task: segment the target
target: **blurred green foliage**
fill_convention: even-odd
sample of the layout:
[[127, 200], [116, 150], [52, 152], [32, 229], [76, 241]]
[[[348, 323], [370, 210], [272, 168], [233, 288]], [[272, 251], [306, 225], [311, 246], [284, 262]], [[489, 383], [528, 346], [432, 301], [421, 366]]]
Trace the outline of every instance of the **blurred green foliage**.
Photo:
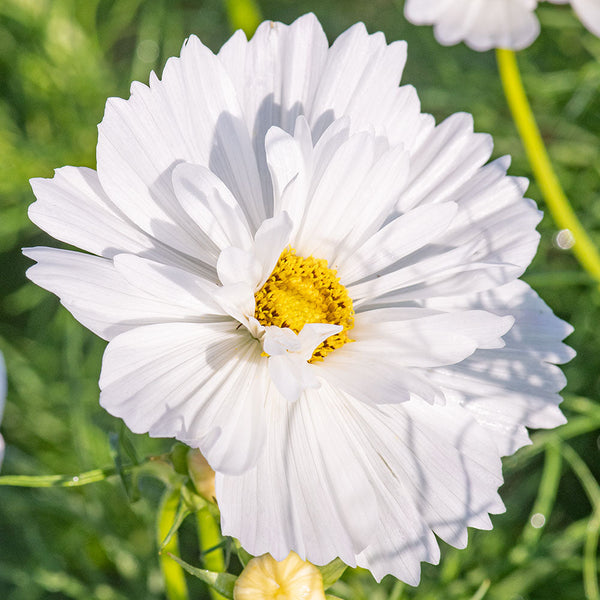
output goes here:
[[[512, 174], [531, 174], [503, 97], [492, 53], [474, 53], [462, 45], [444, 49], [435, 42], [431, 28], [410, 26], [403, 18], [401, 0], [336, 0], [319, 4], [306, 0], [226, 0], [1, 0], [0, 11], [0, 343], [9, 371], [9, 394], [2, 430], [8, 445], [3, 474], [75, 473], [113, 465], [108, 433], [121, 433], [122, 425], [99, 408], [97, 383], [104, 343], [75, 322], [53, 296], [27, 282], [24, 273], [28, 265], [19, 248], [54, 243], [27, 220], [27, 206], [34, 200], [27, 179], [52, 176], [53, 168], [68, 164], [95, 167], [96, 124], [101, 120], [106, 97], [127, 97], [131, 80], [147, 81], [150, 69], [160, 70], [169, 56], [177, 54], [185, 37], [194, 32], [215, 51], [231, 34], [231, 23], [251, 29], [258, 10], [267, 18], [289, 22], [310, 9], [317, 14], [331, 40], [357, 20], [363, 20], [371, 31], [383, 30], [389, 40], [407, 39], [410, 57], [403, 80], [418, 87], [424, 110], [442, 119], [456, 111], [473, 112], [477, 130], [493, 133], [497, 155], [513, 155]], [[599, 493], [600, 357], [600, 293], [568, 253], [554, 245], [555, 228], [547, 216], [539, 228], [542, 235], [540, 250], [526, 277], [558, 314], [576, 326], [570, 341], [579, 355], [565, 370], [569, 380], [564, 407], [571, 422], [557, 431], [534, 433], [534, 444], [505, 461], [506, 482], [502, 493], [509, 512], [494, 518], [493, 532], [472, 531], [466, 551], [443, 546], [441, 567], [424, 565], [422, 583], [416, 590], [388, 578], [378, 587], [367, 572], [348, 570], [332, 591], [343, 599], [570, 600], [599, 597], [594, 583], [600, 515]], [[132, 502], [117, 476], [108, 481], [71, 489], [0, 488], [0, 597], [10, 600], [164, 598], [155, 531], [161, 485], [143, 478], [140, 498]], [[600, 243], [600, 40], [585, 31], [568, 8], [549, 5], [538, 8], [544, 32], [532, 47], [518, 55], [531, 101], [564, 188], [587, 230]], [[172, 443], [126, 433], [140, 456], [166, 451]], [[182, 554], [191, 564], [199, 563], [193, 524], [185, 524], [181, 533]], [[209, 597], [200, 584], [189, 579], [192, 598]], [[540, 203], [539, 190], [532, 184], [528, 194]]]

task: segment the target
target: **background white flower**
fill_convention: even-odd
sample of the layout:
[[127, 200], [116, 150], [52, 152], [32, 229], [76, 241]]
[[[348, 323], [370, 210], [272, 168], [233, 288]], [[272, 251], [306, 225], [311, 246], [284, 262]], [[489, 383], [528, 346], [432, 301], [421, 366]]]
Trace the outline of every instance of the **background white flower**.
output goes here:
[[[528, 46], [538, 37], [540, 25], [535, 13], [538, 0], [406, 0], [404, 12], [407, 19], [416, 25], [434, 25], [434, 33], [438, 42], [444, 45], [453, 45], [463, 41], [474, 50], [483, 51], [493, 48], [504, 48], [519, 50]], [[600, 0], [571, 0], [571, 5], [584, 25], [593, 33], [600, 36]], [[548, 0], [556, 4], [566, 4], [569, 0]]]
[[558, 407], [564, 377], [554, 364], [570, 360], [572, 352], [560, 342], [570, 331], [524, 282], [517, 281], [537, 250], [539, 211], [523, 196], [527, 181], [506, 176], [507, 157], [487, 164], [493, 148], [489, 136], [474, 133], [471, 116], [457, 113], [436, 127], [431, 115], [422, 114], [415, 90], [398, 86], [407, 53], [404, 42], [386, 44], [383, 34], [369, 35], [360, 23], [344, 33], [330, 46], [316, 18], [308, 14], [291, 25], [263, 22], [250, 42], [238, 31], [215, 56], [193, 36], [184, 46], [181, 57], [168, 60], [161, 81], [152, 73], [149, 87], [134, 82], [130, 100], [109, 99], [99, 131], [98, 171], [64, 166], [52, 180], [32, 180], [37, 200], [30, 208], [31, 219], [53, 236], [93, 254], [38, 247], [25, 252], [39, 263], [28, 271], [29, 278], [55, 293], [78, 320], [110, 342], [103, 360], [101, 404], [135, 431], [177, 438], [200, 449], [216, 472], [216, 489], [224, 534], [235, 536], [249, 552], [284, 559], [291, 550], [319, 565], [339, 556], [348, 564], [366, 566], [378, 579], [389, 572], [415, 585], [422, 561], [437, 562], [440, 553], [434, 534], [460, 548], [467, 543], [467, 526], [491, 528], [490, 514], [504, 510], [496, 490], [502, 481], [500, 457], [530, 442], [525, 427], [553, 427], [565, 421]]

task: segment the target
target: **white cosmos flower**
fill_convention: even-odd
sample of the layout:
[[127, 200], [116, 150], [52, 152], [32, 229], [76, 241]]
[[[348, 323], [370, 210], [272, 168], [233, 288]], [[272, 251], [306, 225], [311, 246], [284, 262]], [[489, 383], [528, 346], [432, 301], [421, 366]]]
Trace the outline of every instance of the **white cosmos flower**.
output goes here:
[[[404, 14], [409, 21], [418, 25], [434, 25], [434, 33], [438, 42], [444, 45], [453, 45], [463, 41], [474, 50], [484, 51], [494, 48], [504, 48], [519, 50], [528, 46], [539, 36], [540, 24], [534, 12], [539, 0], [406, 0]], [[595, 35], [600, 36], [600, 0], [571, 0], [572, 7], [584, 25]], [[556, 4], [565, 4], [570, 0], [548, 0]]]
[[569, 360], [573, 353], [559, 341], [571, 330], [519, 279], [537, 250], [540, 214], [531, 200], [522, 198], [528, 182], [507, 175], [508, 157], [486, 164], [493, 149], [490, 136], [473, 133], [472, 117], [457, 113], [436, 127], [432, 116], [423, 114], [412, 86], [398, 87], [406, 55], [405, 42], [387, 44], [381, 32], [370, 36], [361, 23], [347, 30], [330, 47], [317, 19], [309, 14], [291, 25], [263, 22], [250, 42], [238, 31], [215, 56], [195, 36], [166, 65], [161, 81], [152, 73], [149, 87], [134, 82], [130, 100], [109, 99], [99, 133], [96, 170], [64, 167], [52, 178], [31, 181], [38, 200], [29, 208], [32, 220], [53, 236], [88, 253], [46, 248], [25, 250], [38, 263], [27, 272], [32, 280], [55, 293], [78, 320], [108, 341], [100, 380], [102, 405], [136, 432], [175, 437], [201, 450], [215, 471], [223, 533], [237, 537], [249, 552], [283, 560], [291, 550], [319, 565], [339, 556], [348, 564], [368, 567], [378, 579], [389, 572], [415, 585], [422, 561], [439, 561], [437, 536], [459, 548], [467, 543], [467, 527], [492, 528], [488, 514], [505, 510], [496, 489], [502, 482], [500, 458], [529, 442], [526, 427], [553, 427], [565, 421], [558, 407], [564, 377], [554, 364]]

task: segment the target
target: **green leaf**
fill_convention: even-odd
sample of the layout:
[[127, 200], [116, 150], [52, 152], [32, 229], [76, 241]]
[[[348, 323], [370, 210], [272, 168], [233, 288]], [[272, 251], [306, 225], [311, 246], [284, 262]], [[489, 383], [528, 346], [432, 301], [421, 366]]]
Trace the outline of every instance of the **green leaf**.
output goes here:
[[131, 473], [127, 469], [130, 465], [127, 464], [128, 461], [124, 461], [124, 456], [130, 459], [134, 458], [134, 465], [138, 465], [137, 457], [130, 442], [123, 434], [123, 429], [119, 434], [113, 433], [109, 433], [109, 441], [111, 453], [116, 469], [117, 474], [120, 479], [124, 489], [130, 502], [135, 502], [141, 498], [137, 484], [137, 478], [131, 476]]
[[254, 556], [248, 553], [241, 545], [239, 541], [236, 538], [234, 541], [238, 557], [244, 569], [248, 563], [248, 562], [254, 558]]
[[[170, 542], [172, 537], [176, 534], [186, 517], [192, 513], [179, 496], [179, 502], [170, 529], [165, 537], [162, 541], [159, 547], [159, 552], [161, 552], [167, 547]], [[174, 489], [175, 494], [179, 495], [179, 491]]]
[[340, 559], [337, 558], [326, 565], [317, 567], [321, 573], [323, 580], [323, 585], [324, 589], [331, 587], [342, 575], [348, 566]]
[[233, 600], [233, 591], [237, 577], [228, 573], [219, 573], [198, 568], [191, 565], [174, 555], [169, 553], [169, 556], [190, 574], [200, 579], [216, 591], [227, 598]]
[[170, 459], [176, 472], [183, 475], [188, 475], [187, 460], [187, 455], [190, 449], [189, 447], [181, 443], [176, 443], [172, 448], [170, 452]]

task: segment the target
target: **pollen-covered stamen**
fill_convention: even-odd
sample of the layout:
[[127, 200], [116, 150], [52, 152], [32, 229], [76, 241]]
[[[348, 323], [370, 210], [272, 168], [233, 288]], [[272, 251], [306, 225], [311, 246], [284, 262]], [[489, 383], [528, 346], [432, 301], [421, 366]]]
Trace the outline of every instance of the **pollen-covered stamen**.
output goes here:
[[263, 286], [255, 295], [256, 306], [255, 317], [263, 326], [287, 327], [299, 334], [306, 323], [326, 323], [339, 325], [344, 328], [340, 333], [330, 336], [316, 348], [309, 362], [320, 361], [330, 352], [353, 340], [349, 337], [348, 332], [354, 326], [354, 313], [352, 301], [345, 287], [340, 283], [335, 270], [329, 268], [325, 259], [305, 258], [296, 255], [293, 249], [287, 248], [281, 255], [272, 273]]

